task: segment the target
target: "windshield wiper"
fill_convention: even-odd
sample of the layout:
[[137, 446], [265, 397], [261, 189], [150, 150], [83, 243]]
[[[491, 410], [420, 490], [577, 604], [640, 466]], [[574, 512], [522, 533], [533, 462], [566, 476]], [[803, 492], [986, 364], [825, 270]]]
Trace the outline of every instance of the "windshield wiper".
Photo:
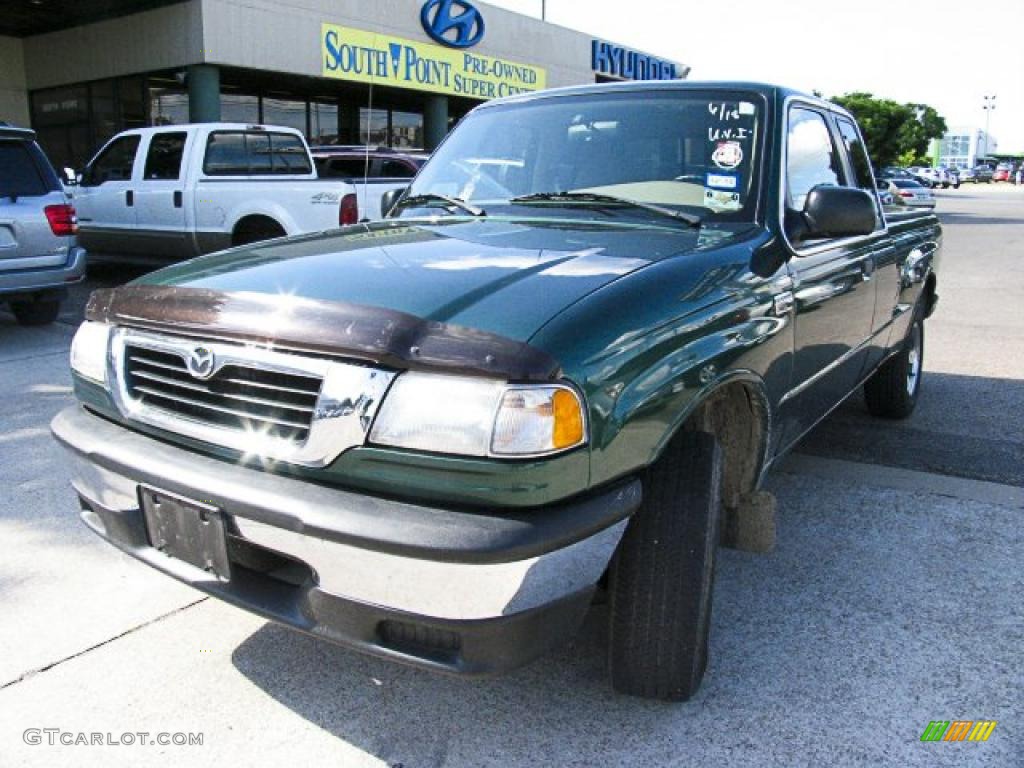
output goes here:
[[475, 217], [482, 217], [487, 215], [486, 211], [458, 198], [436, 193], [425, 193], [403, 198], [396, 203], [393, 210], [411, 205], [417, 205], [433, 203], [443, 203], [447, 205], [461, 210]]
[[627, 206], [683, 221], [689, 225], [698, 228], [702, 226], [702, 219], [698, 216], [658, 205], [617, 196], [586, 192], [542, 192], [512, 198], [509, 202], [516, 204], [528, 204], [536, 202], [563, 202], [602, 203]]

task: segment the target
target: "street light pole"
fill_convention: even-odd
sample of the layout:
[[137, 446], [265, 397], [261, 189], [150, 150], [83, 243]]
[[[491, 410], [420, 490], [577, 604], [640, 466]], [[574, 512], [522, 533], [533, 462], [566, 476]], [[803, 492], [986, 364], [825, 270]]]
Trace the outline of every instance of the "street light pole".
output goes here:
[[541, 0], [541, 16], [542, 20], [546, 20], [546, 0]]
[[991, 112], [996, 109], [996, 94], [991, 95], [985, 95], [983, 98], [983, 108], [986, 114], [986, 122], [984, 142], [984, 157], [987, 158], [989, 146], [989, 133]]

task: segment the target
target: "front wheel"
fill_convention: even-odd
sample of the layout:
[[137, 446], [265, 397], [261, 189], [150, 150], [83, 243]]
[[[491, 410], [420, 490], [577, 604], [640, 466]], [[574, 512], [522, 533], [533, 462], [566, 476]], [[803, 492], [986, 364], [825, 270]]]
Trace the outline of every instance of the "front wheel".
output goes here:
[[629, 523], [611, 567], [609, 584], [610, 602], [610, 671], [612, 684], [617, 692], [655, 699], [684, 701], [699, 689], [707, 664], [715, 560], [720, 524], [722, 463], [720, 447], [714, 435], [691, 431], [678, 433], [661, 458], [643, 474], [643, 503]]
[[921, 386], [923, 374], [924, 339], [924, 319], [918, 314], [912, 325], [901, 350], [882, 365], [864, 384], [865, 399], [869, 412], [876, 417], [892, 419], [904, 419], [910, 416], [915, 409]]

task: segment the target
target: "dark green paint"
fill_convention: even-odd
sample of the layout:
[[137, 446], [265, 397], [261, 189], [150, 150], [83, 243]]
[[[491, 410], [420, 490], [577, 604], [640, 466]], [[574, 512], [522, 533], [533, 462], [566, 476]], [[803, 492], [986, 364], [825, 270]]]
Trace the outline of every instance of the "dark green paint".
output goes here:
[[[765, 86], [743, 85], [765, 97], [767, 140], [760, 156], [758, 215], [753, 224], [707, 225], [701, 231], [654, 222], [542, 218], [526, 211], [522, 217], [400, 219], [206, 256], [147, 276], [143, 282], [233, 291], [253, 291], [382, 306], [434, 320], [469, 326], [533, 344], [561, 362], [564, 377], [584, 390], [589, 410], [591, 438], [588, 448], [545, 461], [508, 462], [427, 455], [369, 447], [352, 450], [321, 472], [277, 465], [273, 470], [390, 496], [488, 506], [539, 506], [633, 473], [650, 463], [690, 412], [717, 386], [743, 385], [766, 422], [762, 468], [847, 395], [904, 337], [914, 304], [934, 268], [941, 235], [935, 216], [900, 217], [877, 234], [811, 256], [797, 256], [783, 237], [779, 214], [785, 103], [792, 93]], [[900, 277], [903, 265], [914, 248], [931, 249], [919, 275], [909, 282]], [[795, 310], [777, 317], [774, 301], [792, 279]], [[80, 398], [109, 413], [111, 403], [77, 385]], [[702, 88], [699, 84], [628, 84], [617, 88]], [[854, 270], [867, 259], [875, 267], [869, 281]]]

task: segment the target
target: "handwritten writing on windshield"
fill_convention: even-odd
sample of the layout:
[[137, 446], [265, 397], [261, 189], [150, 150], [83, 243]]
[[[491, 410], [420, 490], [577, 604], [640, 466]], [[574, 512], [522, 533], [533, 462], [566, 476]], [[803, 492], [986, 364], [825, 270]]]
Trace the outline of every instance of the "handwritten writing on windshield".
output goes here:
[[736, 125], [741, 122], [748, 122], [754, 112], [753, 105], [747, 102], [713, 102], [708, 104], [708, 111], [718, 125], [713, 124], [708, 127], [708, 141], [713, 142], [728, 140], [747, 140], [753, 135], [753, 129], [748, 126]]

